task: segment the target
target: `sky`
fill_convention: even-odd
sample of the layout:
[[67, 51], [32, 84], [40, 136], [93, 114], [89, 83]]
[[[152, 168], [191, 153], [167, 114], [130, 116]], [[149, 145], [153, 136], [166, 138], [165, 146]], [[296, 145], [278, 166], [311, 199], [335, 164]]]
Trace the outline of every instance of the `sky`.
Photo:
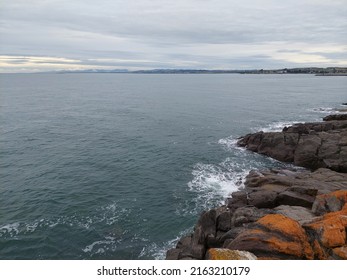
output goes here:
[[0, 0], [0, 73], [21, 72], [34, 72], [64, 70], [103, 69], [127, 69], [131, 70], [152, 69], [271, 69], [302, 67], [347, 67], [347, 0], [177, 0], [7, 0]]

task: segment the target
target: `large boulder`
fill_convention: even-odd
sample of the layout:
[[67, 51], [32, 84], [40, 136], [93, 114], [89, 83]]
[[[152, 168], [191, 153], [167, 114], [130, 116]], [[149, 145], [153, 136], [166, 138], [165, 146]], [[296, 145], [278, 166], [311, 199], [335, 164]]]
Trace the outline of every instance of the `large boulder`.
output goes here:
[[244, 231], [229, 243], [226, 244], [226, 248], [233, 250], [245, 250], [254, 253], [258, 258], [269, 259], [313, 259], [313, 251], [304, 230], [297, 221], [280, 214], [269, 214], [258, 220], [251, 228]]
[[276, 201], [278, 196], [278, 192], [271, 190], [262, 189], [260, 192], [260, 190], [256, 191], [250, 193], [248, 198], [249, 204], [254, 206], [258, 208], [274, 208], [276, 205]]

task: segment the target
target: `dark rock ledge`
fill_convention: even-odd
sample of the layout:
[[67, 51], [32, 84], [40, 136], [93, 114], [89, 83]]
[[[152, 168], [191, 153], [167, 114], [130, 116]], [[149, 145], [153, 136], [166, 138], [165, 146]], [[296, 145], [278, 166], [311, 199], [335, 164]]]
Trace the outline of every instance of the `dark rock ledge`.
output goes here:
[[308, 168], [312, 170], [319, 168], [327, 168], [339, 172], [347, 172], [347, 120], [335, 120], [347, 115], [333, 115], [329, 117], [329, 121], [313, 123], [296, 124], [290, 127], [285, 127], [282, 132], [272, 132], [268, 133], [260, 132], [246, 135], [238, 141], [238, 145], [245, 147], [252, 151], [269, 156], [275, 159], [286, 162], [292, 162], [296, 165]]
[[248, 149], [287, 162], [308, 168], [304, 170], [273, 170], [251, 171], [246, 178], [244, 188], [232, 194], [223, 206], [202, 213], [191, 235], [181, 238], [175, 248], [170, 249], [167, 253], [166, 259], [320, 259], [347, 259], [347, 241], [346, 237], [347, 219], [347, 126], [346, 115], [333, 115], [325, 118], [325, 122], [299, 124], [284, 128], [282, 132], [265, 133], [261, 132], [247, 135], [239, 139], [238, 144]]

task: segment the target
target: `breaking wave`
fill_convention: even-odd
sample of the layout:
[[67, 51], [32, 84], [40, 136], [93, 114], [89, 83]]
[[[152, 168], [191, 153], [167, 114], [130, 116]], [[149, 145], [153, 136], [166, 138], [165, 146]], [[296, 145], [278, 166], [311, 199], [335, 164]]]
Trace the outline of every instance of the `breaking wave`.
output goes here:
[[338, 109], [330, 107], [321, 107], [317, 108], [312, 108], [308, 109], [308, 111], [317, 113], [326, 114], [336, 114], [341, 113]]

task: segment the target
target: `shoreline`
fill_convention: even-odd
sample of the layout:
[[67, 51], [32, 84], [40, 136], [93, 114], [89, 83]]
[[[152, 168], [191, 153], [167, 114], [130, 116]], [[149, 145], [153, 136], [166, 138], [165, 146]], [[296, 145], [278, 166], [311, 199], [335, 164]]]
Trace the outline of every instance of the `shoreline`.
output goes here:
[[252, 151], [305, 168], [301, 170], [278, 169], [266, 170], [253, 170], [246, 177], [244, 188], [232, 193], [223, 206], [217, 207], [204, 212], [200, 216], [192, 234], [182, 237], [174, 248], [167, 250], [166, 260], [207, 259], [342, 259], [347, 259], [347, 241], [346, 237], [347, 217], [347, 114], [340, 114], [326, 116], [322, 122], [296, 124], [285, 128], [280, 132], [256, 132], [239, 138], [237, 145]]

